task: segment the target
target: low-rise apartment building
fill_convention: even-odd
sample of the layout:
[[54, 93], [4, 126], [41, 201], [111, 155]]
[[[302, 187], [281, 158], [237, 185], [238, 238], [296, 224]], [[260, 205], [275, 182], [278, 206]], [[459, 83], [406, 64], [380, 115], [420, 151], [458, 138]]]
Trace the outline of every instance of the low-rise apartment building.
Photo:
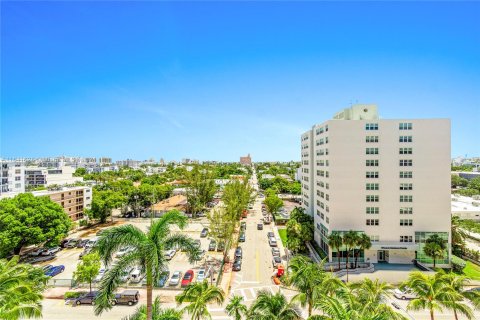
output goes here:
[[74, 177], [73, 175], [75, 171], [74, 167], [66, 166], [56, 168], [51, 168], [29, 167], [25, 168], [25, 183], [26, 187], [35, 187], [44, 186], [59, 185], [72, 184], [83, 181], [83, 177]]
[[301, 136], [301, 160], [302, 206], [314, 218], [315, 240], [328, 256], [330, 261], [345, 260], [345, 248], [338, 250], [328, 245], [328, 237], [334, 230], [341, 233], [351, 230], [367, 234], [372, 242], [372, 247], [360, 254], [360, 261], [395, 263], [411, 263], [414, 259], [427, 264], [432, 263], [432, 259], [424, 254], [423, 249], [426, 239], [433, 234], [441, 236], [448, 244], [448, 250], [443, 258], [437, 260], [437, 264], [448, 265], [451, 257], [450, 238], [451, 219], [450, 196], [450, 119], [379, 119], [376, 105], [355, 105], [336, 114], [331, 120], [315, 125]]
[[0, 160], [0, 194], [13, 193], [20, 193], [25, 191], [25, 185], [24, 164], [22, 161], [18, 161]]
[[92, 191], [91, 187], [81, 186], [78, 187], [65, 187], [58, 190], [50, 190], [35, 191], [31, 193], [35, 196], [48, 196], [53, 201], [57, 203], [63, 207], [66, 214], [70, 217], [72, 221], [75, 221], [83, 218], [84, 216], [85, 209], [91, 209]]

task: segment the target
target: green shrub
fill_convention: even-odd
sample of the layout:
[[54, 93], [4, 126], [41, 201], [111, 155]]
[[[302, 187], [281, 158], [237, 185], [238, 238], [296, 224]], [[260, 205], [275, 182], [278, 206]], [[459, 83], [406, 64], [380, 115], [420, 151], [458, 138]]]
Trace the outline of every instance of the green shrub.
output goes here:
[[69, 292], [65, 292], [64, 297], [65, 299], [76, 298], [77, 298], [82, 295], [87, 293], [88, 292], [80, 291], [67, 291]]
[[454, 255], [452, 255], [452, 259], [451, 260], [453, 271], [457, 273], [462, 273], [466, 265], [466, 261]]

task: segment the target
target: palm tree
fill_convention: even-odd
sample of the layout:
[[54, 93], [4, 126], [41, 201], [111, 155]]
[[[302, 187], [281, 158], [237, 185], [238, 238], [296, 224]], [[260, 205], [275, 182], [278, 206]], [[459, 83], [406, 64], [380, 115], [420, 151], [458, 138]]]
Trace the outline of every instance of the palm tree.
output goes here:
[[437, 273], [433, 275], [429, 275], [418, 271], [410, 273], [408, 280], [401, 286], [407, 286], [413, 291], [416, 297], [408, 302], [407, 310], [421, 310], [425, 309], [429, 310], [431, 320], [434, 320], [434, 312], [437, 310], [442, 311], [445, 306], [447, 301], [453, 301], [457, 299], [457, 294], [442, 276], [442, 273]]
[[[152, 320], [183, 320], [183, 310], [177, 310], [173, 308], [162, 309], [160, 305], [160, 296], [157, 296], [154, 301], [152, 308]], [[121, 320], [145, 320], [147, 317], [147, 305], [143, 305], [138, 307], [133, 315], [125, 317]]]
[[185, 302], [191, 303], [183, 309], [192, 316], [191, 320], [198, 320], [206, 318], [208, 319], [210, 318], [210, 314], [206, 305], [210, 303], [215, 303], [219, 305], [223, 303], [224, 299], [224, 295], [223, 290], [213, 285], [210, 285], [207, 280], [202, 281], [204, 282], [198, 283], [190, 284], [182, 293], [176, 296], [177, 303], [181, 304]]
[[249, 318], [254, 319], [284, 320], [302, 320], [301, 311], [295, 303], [291, 301], [289, 302], [285, 296], [280, 291], [274, 294], [266, 290], [262, 290], [258, 292], [256, 300], [253, 303], [249, 311]]
[[232, 317], [236, 320], [241, 320], [242, 316], [246, 316], [248, 311], [247, 307], [243, 303], [243, 296], [233, 295], [230, 299], [230, 303], [226, 306], [225, 310], [227, 314], [228, 315]]
[[311, 316], [315, 298], [319, 294], [327, 291], [331, 292], [343, 284], [337, 277], [329, 277], [324, 270], [324, 262], [318, 264], [313, 262], [310, 258], [303, 256], [294, 256], [289, 267], [288, 278], [288, 284], [292, 285], [300, 292], [292, 298], [292, 301], [299, 302], [302, 307], [308, 306], [308, 316]]
[[328, 237], [328, 243], [329, 245], [332, 249], [333, 250], [337, 249], [337, 254], [338, 266], [339, 271], [341, 267], [340, 266], [341, 261], [340, 258], [340, 249], [343, 244], [343, 239], [340, 233], [333, 231]]
[[346, 247], [346, 254], [347, 252], [346, 259], [347, 281], [348, 283], [348, 278], [349, 260], [350, 250], [354, 249], [358, 240], [357, 240], [359, 237], [358, 233], [352, 230], [350, 230], [343, 235], [343, 242]]
[[477, 309], [480, 305], [480, 291], [469, 291], [465, 290], [465, 286], [468, 284], [469, 280], [467, 277], [453, 273], [445, 273], [442, 269], [441, 273], [444, 273], [443, 277], [447, 284], [453, 291], [457, 293], [454, 300], [445, 302], [447, 308], [452, 309], [454, 312], [455, 319], [458, 320], [457, 312], [463, 314], [466, 318], [471, 319], [473, 318], [473, 311], [469, 305], [462, 302], [468, 301], [474, 305]]
[[465, 245], [465, 239], [467, 235], [466, 235], [465, 231], [461, 229], [460, 224], [460, 218], [457, 216], [452, 216], [451, 221], [451, 229], [452, 245], [454, 248], [458, 248], [463, 252]]
[[111, 308], [110, 300], [114, 292], [120, 283], [120, 279], [125, 269], [132, 266], [140, 267], [141, 271], [146, 274], [147, 288], [147, 320], [152, 320], [152, 284], [158, 282], [163, 270], [167, 268], [168, 262], [165, 258], [165, 251], [173, 247], [178, 247], [184, 249], [192, 263], [197, 260], [200, 252], [192, 238], [182, 234], [172, 234], [170, 228], [174, 225], [182, 229], [187, 225], [187, 217], [175, 209], [166, 213], [156, 221], [152, 221], [149, 230], [145, 233], [138, 228], [132, 225], [124, 225], [108, 229], [102, 233], [98, 242], [96, 248], [105, 265], [109, 266], [116, 251], [123, 247], [132, 247], [134, 250], [118, 259], [116, 263], [110, 270], [106, 272], [100, 283], [99, 290], [99, 294], [96, 299], [95, 314], [99, 316], [103, 311]]
[[361, 234], [360, 234], [357, 240], [356, 247], [358, 247], [358, 249], [355, 255], [355, 268], [357, 268], [358, 257], [359, 257], [361, 251], [367, 250], [371, 248], [372, 245], [370, 237], [367, 234], [363, 233]]
[[433, 258], [433, 266], [435, 269], [436, 265], [436, 260], [438, 257], [442, 257], [444, 253], [444, 250], [438, 243], [434, 242], [429, 242], [424, 245], [423, 250], [426, 255]]
[[42, 269], [34, 267], [28, 264], [18, 264], [19, 257], [15, 255], [11, 260], [0, 259], [0, 319], [13, 320], [24, 318], [36, 318], [41, 317], [42, 305], [41, 307], [42, 293], [45, 290], [48, 277], [44, 275]]

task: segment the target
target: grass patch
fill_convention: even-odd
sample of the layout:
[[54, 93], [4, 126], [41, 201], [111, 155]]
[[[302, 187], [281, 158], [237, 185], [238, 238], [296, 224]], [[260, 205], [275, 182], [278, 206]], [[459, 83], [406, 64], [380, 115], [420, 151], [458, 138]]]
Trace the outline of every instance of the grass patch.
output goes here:
[[477, 265], [469, 261], [466, 261], [466, 266], [463, 270], [464, 275], [465, 275], [474, 280], [480, 280], [480, 266]]
[[287, 244], [287, 236], [286, 229], [278, 229], [278, 232], [284, 246], [288, 245]]
[[310, 242], [317, 253], [320, 257], [322, 259], [326, 258], [326, 254], [325, 253], [320, 247], [317, 243], [317, 242], [313, 240], [311, 241]]

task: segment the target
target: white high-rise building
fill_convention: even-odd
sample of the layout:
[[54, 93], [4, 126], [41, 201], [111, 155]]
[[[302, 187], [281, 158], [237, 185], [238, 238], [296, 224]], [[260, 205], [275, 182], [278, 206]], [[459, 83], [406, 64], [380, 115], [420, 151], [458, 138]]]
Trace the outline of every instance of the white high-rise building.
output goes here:
[[25, 192], [25, 169], [23, 161], [0, 160], [0, 195], [8, 193], [18, 193]]
[[379, 119], [376, 105], [355, 105], [336, 114], [331, 120], [315, 125], [301, 136], [301, 160], [302, 206], [314, 219], [314, 239], [326, 253], [331, 261], [345, 260], [345, 254], [329, 247], [327, 238], [332, 231], [345, 232], [351, 230], [368, 234], [373, 246], [361, 253], [360, 261], [395, 263], [412, 263], [413, 258], [428, 265], [433, 261], [423, 253], [424, 240], [436, 233], [448, 242], [448, 252], [443, 259], [436, 259], [439, 265], [449, 264], [451, 254], [450, 241], [451, 220], [450, 203], [450, 119]]

